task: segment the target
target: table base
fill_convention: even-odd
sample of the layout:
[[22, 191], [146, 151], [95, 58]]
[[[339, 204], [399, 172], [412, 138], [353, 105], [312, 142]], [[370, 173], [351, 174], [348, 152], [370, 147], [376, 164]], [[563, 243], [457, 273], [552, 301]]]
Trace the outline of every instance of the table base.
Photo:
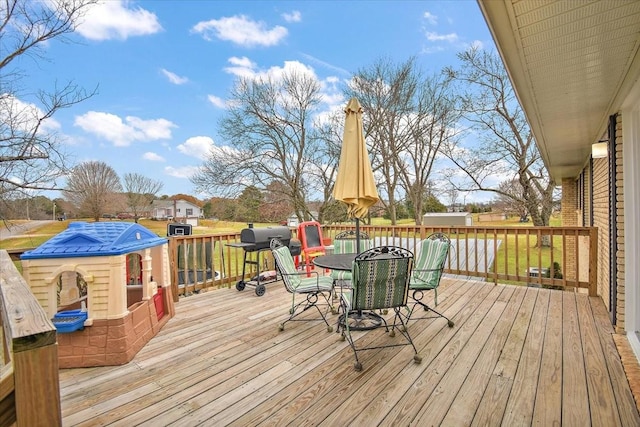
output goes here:
[[[370, 311], [359, 311], [355, 310], [348, 313], [347, 319], [350, 330], [369, 330], [377, 328], [383, 324], [384, 320], [380, 315]], [[340, 314], [339, 321], [341, 326], [346, 328], [345, 319], [345, 314]]]

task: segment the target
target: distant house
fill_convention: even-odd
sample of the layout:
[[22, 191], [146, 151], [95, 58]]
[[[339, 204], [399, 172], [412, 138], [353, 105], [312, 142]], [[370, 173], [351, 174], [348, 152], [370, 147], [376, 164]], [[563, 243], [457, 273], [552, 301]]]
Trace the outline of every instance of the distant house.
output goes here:
[[489, 212], [485, 213], [482, 213], [478, 215], [478, 221], [481, 222], [501, 221], [506, 219], [506, 217], [505, 213], [493, 212]]
[[182, 199], [176, 200], [165, 199], [167, 200], [153, 200], [151, 208], [151, 219], [188, 223], [196, 226], [198, 221], [202, 214], [201, 207]]
[[449, 212], [445, 213], [425, 213], [423, 216], [423, 225], [428, 226], [469, 226], [473, 225], [472, 217], [471, 213], [463, 212]]
[[[288, 216], [287, 221], [287, 226], [292, 227], [297, 227], [299, 222], [298, 218], [295, 213], [293, 213]], [[317, 221], [318, 215], [319, 217], [318, 212], [314, 211], [310, 211], [311, 220], [316, 221]]]

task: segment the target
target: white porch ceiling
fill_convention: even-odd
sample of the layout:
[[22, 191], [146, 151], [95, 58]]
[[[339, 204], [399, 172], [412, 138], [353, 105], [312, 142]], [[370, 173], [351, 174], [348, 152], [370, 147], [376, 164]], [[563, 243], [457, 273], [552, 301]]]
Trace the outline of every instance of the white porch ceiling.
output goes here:
[[553, 1], [531, 0], [477, 0], [510, 76], [519, 99], [525, 111], [543, 158], [555, 179], [577, 176], [589, 157], [591, 144], [605, 137], [609, 116], [617, 112], [630, 88], [640, 76], [640, 0], [567, 0]]

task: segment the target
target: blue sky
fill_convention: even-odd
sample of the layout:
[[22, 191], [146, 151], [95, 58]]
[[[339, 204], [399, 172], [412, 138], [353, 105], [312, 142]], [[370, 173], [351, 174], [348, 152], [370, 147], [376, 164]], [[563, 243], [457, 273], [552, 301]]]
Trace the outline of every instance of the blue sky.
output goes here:
[[21, 82], [31, 89], [49, 89], [71, 79], [88, 90], [98, 87], [98, 94], [86, 101], [56, 114], [52, 124], [64, 137], [75, 162], [101, 160], [112, 166], [120, 176], [128, 172], [136, 172], [163, 182], [162, 194], [184, 193], [204, 197], [195, 193], [189, 177], [202, 162], [210, 147], [229, 145], [217, 133], [217, 122], [224, 113], [225, 99], [236, 77], [277, 72], [289, 67], [310, 69], [324, 85], [326, 110], [345, 106], [338, 87], [356, 71], [385, 56], [399, 63], [415, 55], [421, 68], [429, 73], [448, 65], [456, 65], [456, 53], [475, 43], [492, 49], [493, 43], [476, 1], [469, 0], [449, 1], [241, 1], [174, 0], [129, 1], [108, 0], [90, 11], [67, 43], [55, 40], [45, 46], [46, 61], [24, 60], [22, 65], [28, 77]]

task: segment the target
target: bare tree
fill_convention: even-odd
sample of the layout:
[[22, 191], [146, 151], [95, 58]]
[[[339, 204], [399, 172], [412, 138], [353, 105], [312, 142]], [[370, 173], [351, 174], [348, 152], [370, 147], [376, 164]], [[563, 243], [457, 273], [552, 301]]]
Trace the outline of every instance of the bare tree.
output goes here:
[[315, 137], [312, 123], [313, 115], [321, 100], [320, 85], [315, 76], [303, 71], [287, 70], [277, 78], [268, 76], [253, 79], [243, 78], [238, 80], [232, 90], [229, 101], [230, 107], [220, 123], [220, 132], [224, 139], [236, 148], [216, 148], [210, 152], [202, 167], [191, 179], [197, 190], [211, 194], [237, 197], [245, 187], [254, 186], [263, 192], [270, 185], [277, 182], [300, 219], [309, 219], [308, 196], [317, 185], [309, 171], [315, 167], [312, 160], [319, 149], [319, 140]]
[[357, 72], [347, 91], [347, 97], [357, 97], [364, 109], [363, 120], [365, 138], [371, 158], [372, 167], [374, 174], [382, 178], [382, 184], [377, 187], [382, 196], [381, 200], [389, 212], [392, 224], [396, 224], [397, 219], [396, 204], [397, 189], [400, 182], [400, 176], [397, 159], [401, 151], [408, 146], [408, 136], [405, 132], [405, 119], [411, 111], [411, 101], [416, 93], [417, 79], [414, 70], [414, 60], [410, 60], [403, 64], [396, 66], [386, 59], [379, 59], [369, 67], [361, 69]]
[[458, 129], [456, 125], [460, 117], [460, 112], [450, 87], [451, 80], [440, 73], [421, 79], [416, 96], [414, 112], [407, 118], [407, 131], [410, 135], [409, 142], [405, 152], [398, 159], [404, 162], [399, 168], [400, 177], [408, 198], [414, 207], [414, 218], [416, 225], [422, 225], [423, 215], [426, 211], [425, 202], [425, 195], [435, 197], [433, 181], [434, 166], [440, 155], [442, 145], [453, 146], [457, 144]]
[[496, 207], [502, 210], [506, 215], [517, 215], [523, 218], [527, 216], [528, 212], [527, 207], [523, 200], [523, 190], [518, 180], [514, 179], [502, 181], [498, 186], [500, 191], [497, 196], [493, 204]]
[[21, 82], [27, 74], [20, 68], [21, 59], [38, 62], [46, 60], [42, 46], [54, 39], [66, 40], [66, 34], [72, 33], [78, 21], [96, 0], [60, 0], [42, 1], [20, 0], [3, 0], [0, 5], [0, 204], [20, 195], [32, 196], [36, 190], [49, 190], [58, 188], [56, 179], [67, 173], [70, 156], [63, 152], [61, 141], [51, 120], [58, 110], [72, 106], [92, 96], [96, 92], [87, 92], [71, 82], [55, 86], [49, 90], [38, 88], [24, 88]]
[[444, 192], [447, 198], [449, 205], [453, 211], [457, 211], [458, 209], [458, 202], [459, 192], [456, 188], [452, 187], [448, 187]]
[[278, 222], [285, 221], [293, 211], [289, 199], [283, 196], [285, 192], [281, 187], [283, 185], [279, 182], [274, 182], [267, 187], [261, 204], [259, 208], [262, 219], [267, 222]]
[[[478, 49], [474, 47], [457, 55], [462, 63], [458, 69], [448, 68], [446, 72], [463, 86], [461, 92], [464, 115], [478, 139], [476, 146], [471, 146], [464, 149], [452, 146], [447, 148], [447, 155], [457, 168], [449, 171], [450, 181], [459, 191], [489, 191], [511, 199], [525, 206], [536, 226], [547, 226], [552, 212], [554, 190], [556, 186], [541, 158], [523, 111], [517, 100], [505, 69], [499, 57], [496, 53]], [[497, 184], [505, 180], [516, 180], [522, 191], [505, 191]], [[463, 180], [457, 180], [460, 170], [464, 173]]]
[[375, 174], [381, 178], [379, 188], [384, 195], [383, 200], [390, 214], [392, 224], [396, 223], [397, 217], [396, 210], [399, 187], [414, 207], [414, 217], [416, 224], [421, 225], [424, 211], [424, 201], [441, 145], [448, 141], [451, 145], [455, 137], [455, 125], [459, 117], [459, 111], [456, 107], [456, 99], [449, 90], [450, 78], [441, 74], [425, 77], [417, 67], [413, 57], [397, 66], [386, 59], [379, 59], [370, 67], [361, 70], [356, 74], [347, 95], [357, 97], [361, 103], [365, 112], [363, 119], [369, 150], [373, 156], [372, 165]]
[[136, 173], [124, 173], [124, 190], [126, 195], [128, 208], [133, 215], [136, 223], [143, 213], [147, 210], [163, 187], [163, 183]]
[[74, 167], [67, 180], [67, 185], [63, 193], [64, 197], [75, 205], [82, 211], [88, 213], [95, 221], [99, 221], [102, 214], [106, 212], [108, 207], [112, 207], [115, 200], [117, 199], [118, 193], [122, 191], [120, 180], [115, 170], [105, 163], [100, 161], [89, 161]]
[[[313, 155], [311, 162], [315, 167], [309, 168], [308, 173], [314, 177], [314, 181], [322, 195], [322, 199], [318, 209], [319, 218], [325, 223], [328, 219], [333, 222], [336, 221], [343, 221], [347, 219], [346, 210], [346, 204], [343, 210], [336, 206], [336, 200], [333, 199], [333, 190], [336, 179], [341, 151], [345, 120], [345, 113], [343, 109], [329, 114], [321, 120], [316, 120], [314, 127], [317, 132], [317, 139], [321, 142]], [[341, 218], [335, 215], [344, 212]], [[342, 201], [337, 203], [343, 205]]]

